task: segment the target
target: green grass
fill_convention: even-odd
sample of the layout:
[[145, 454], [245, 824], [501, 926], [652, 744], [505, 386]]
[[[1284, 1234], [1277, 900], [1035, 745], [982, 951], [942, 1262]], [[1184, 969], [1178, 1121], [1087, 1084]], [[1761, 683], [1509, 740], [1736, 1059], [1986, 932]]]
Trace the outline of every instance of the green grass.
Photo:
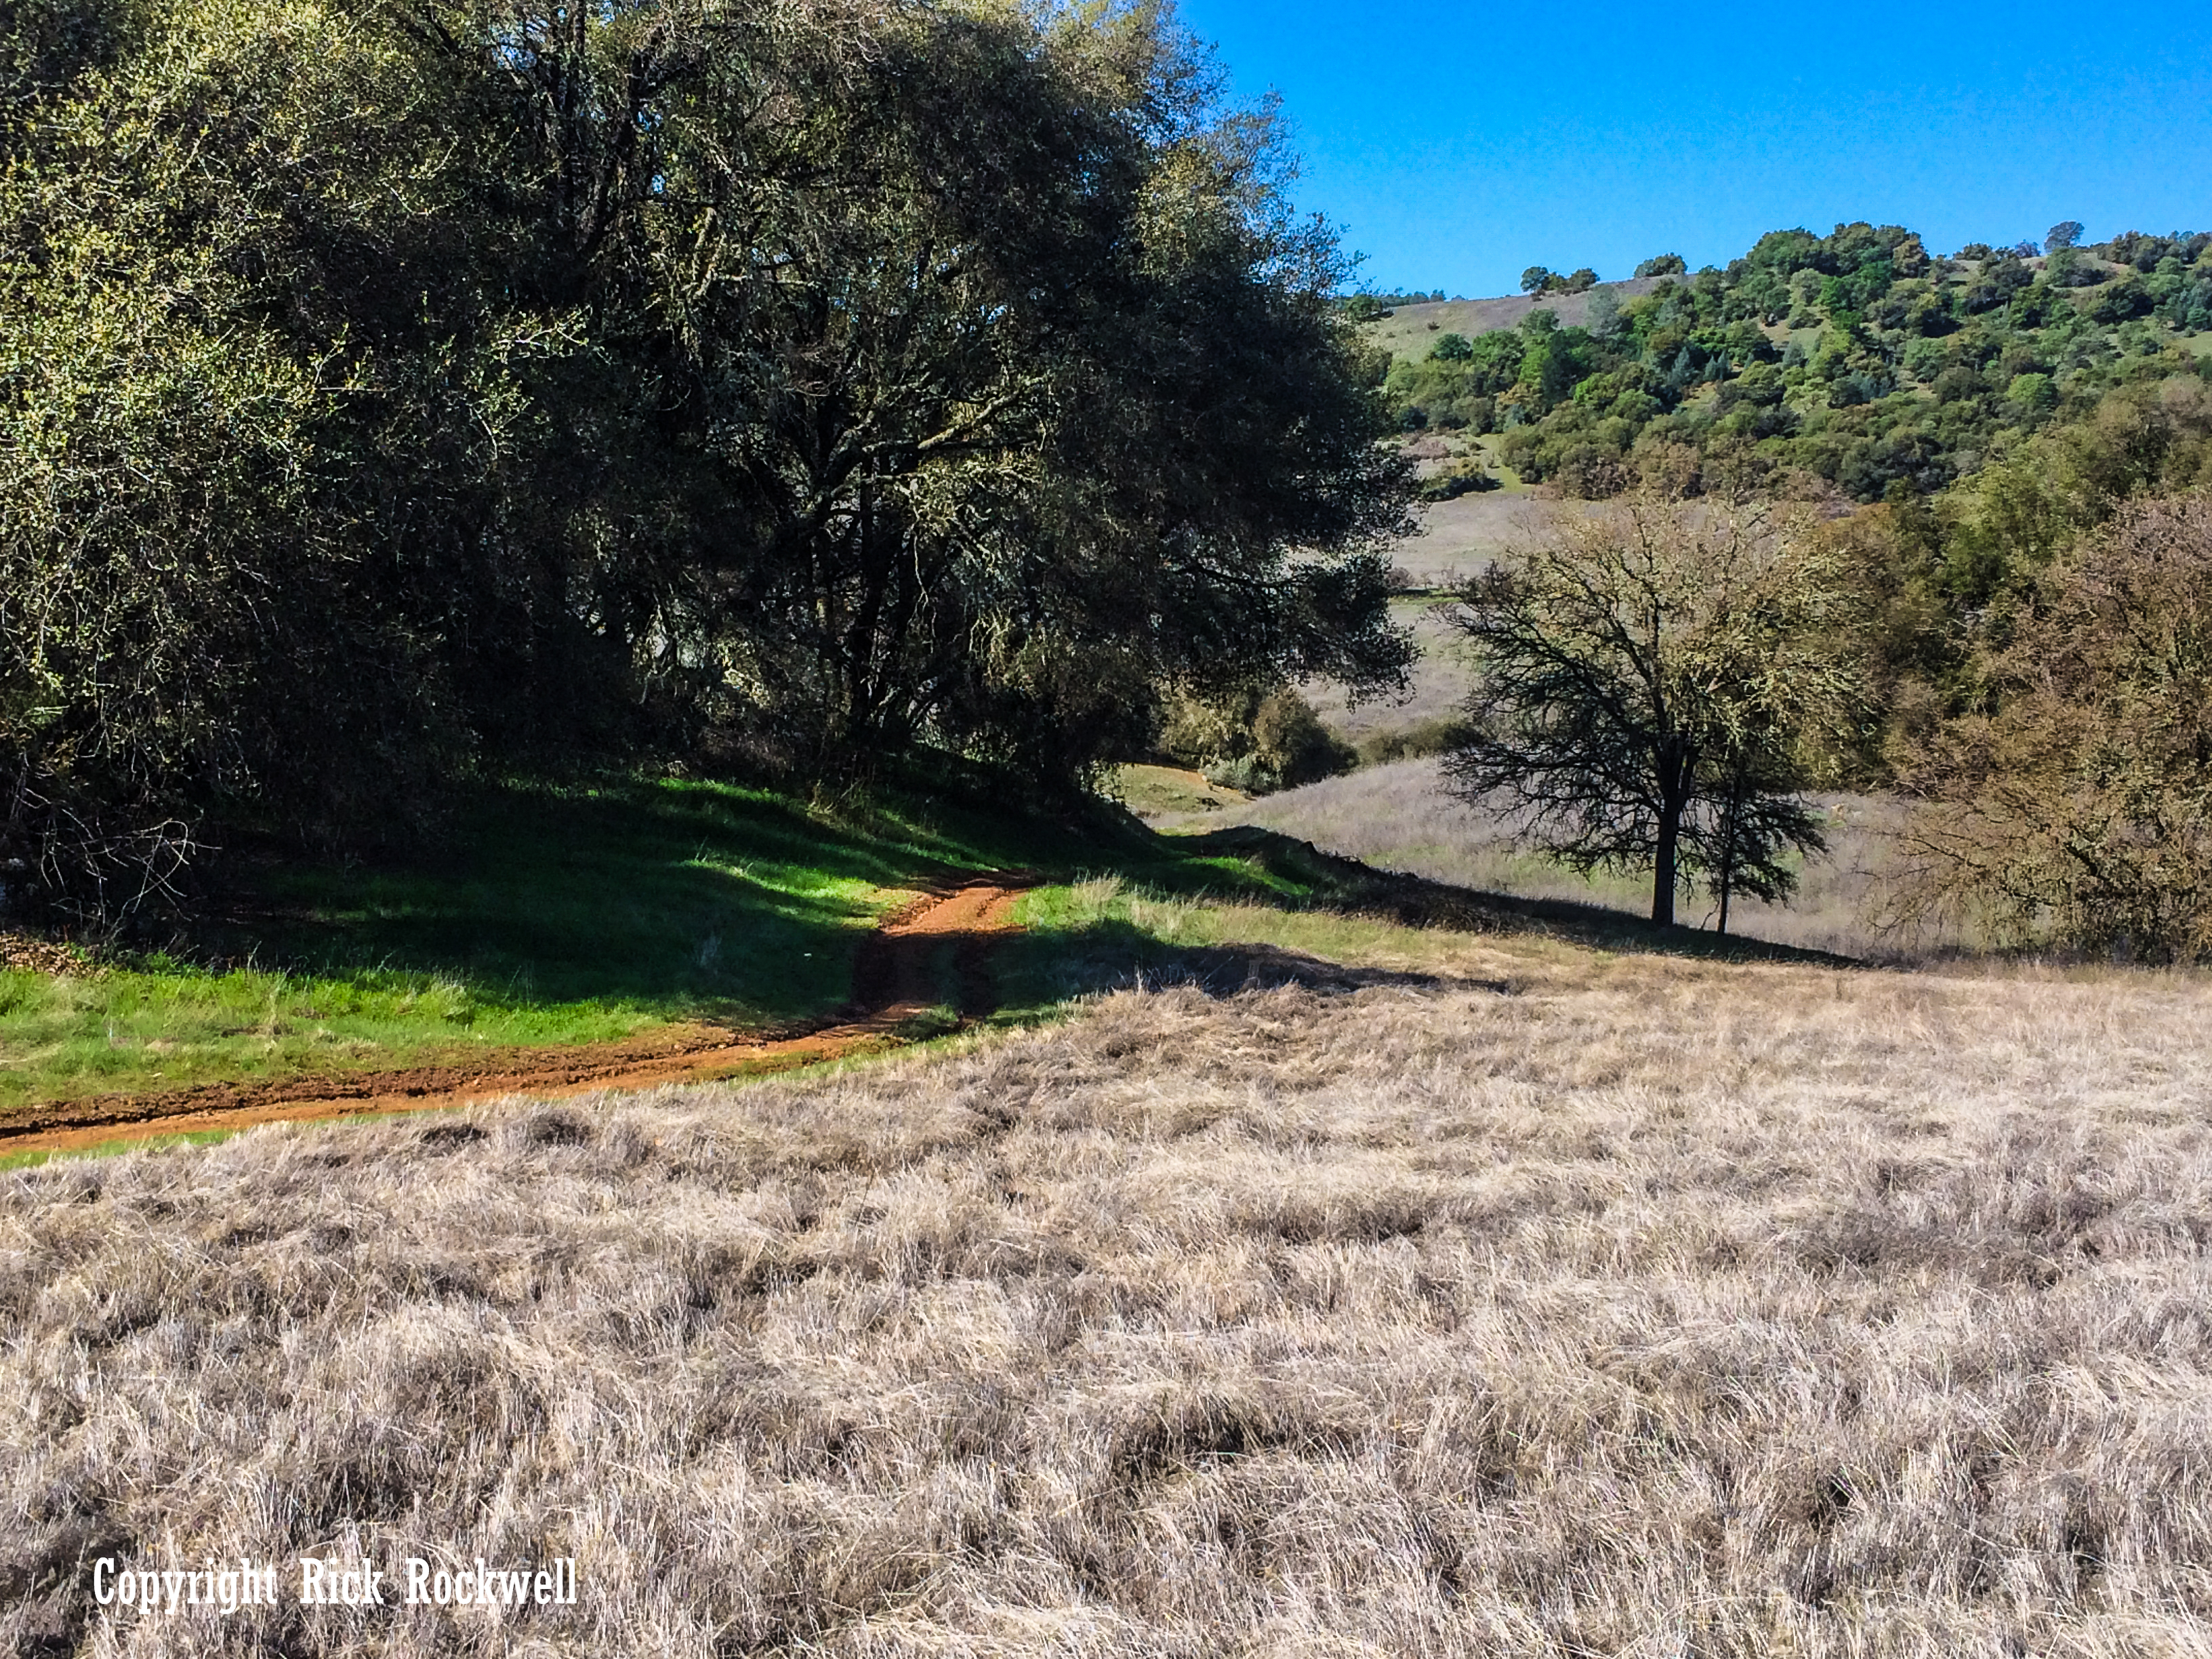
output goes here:
[[764, 1028], [829, 1012], [849, 998], [854, 947], [881, 915], [920, 882], [952, 872], [1066, 861], [1073, 833], [1060, 824], [941, 802], [879, 801], [857, 815], [817, 810], [766, 791], [660, 781], [567, 790], [520, 786], [485, 791], [464, 807], [450, 833], [416, 858], [342, 869], [274, 862], [231, 875], [215, 915], [178, 954], [140, 956], [84, 979], [0, 972], [0, 1111], [40, 1101], [427, 1063], [490, 1048], [605, 1042], [689, 1019]]
[[1218, 811], [1246, 803], [1250, 798], [1237, 790], [1210, 783], [1197, 771], [1169, 766], [1137, 763], [1115, 768], [1112, 785], [1121, 801], [1131, 811], [1143, 817]]
[[[1040, 1018], [1073, 997], [1231, 940], [1332, 957], [1377, 917], [1543, 930], [1629, 949], [1734, 950], [1674, 934], [1656, 940], [1633, 915], [1572, 905], [1478, 896], [1364, 870], [1255, 826], [1156, 836], [1117, 810], [1026, 811], [988, 781], [967, 796], [880, 794], [864, 811], [823, 811], [769, 792], [711, 784], [637, 781], [580, 790], [519, 786], [483, 793], [434, 848], [409, 860], [342, 868], [273, 862], [238, 875], [187, 951], [131, 958], [85, 978], [0, 971], [0, 1112], [88, 1096], [398, 1068], [509, 1048], [613, 1041], [688, 1020], [761, 1030], [829, 1012], [849, 1000], [854, 950], [871, 927], [916, 886], [968, 872], [1030, 869], [1044, 880], [1022, 907], [1030, 932], [998, 949], [991, 969], [1003, 1020]], [[915, 1022], [917, 1040], [954, 1023], [949, 1007]], [[956, 981], [948, 943], [942, 980]]]
[[762, 1030], [826, 1013], [849, 1000], [854, 951], [868, 931], [917, 885], [964, 872], [1024, 867], [1060, 876], [1109, 866], [1168, 892], [1303, 893], [1299, 882], [1196, 840], [1158, 841], [1110, 809], [1078, 816], [1008, 810], [1004, 791], [924, 797], [887, 793], [850, 812], [816, 808], [767, 791], [696, 782], [640, 781], [569, 789], [520, 785], [482, 792], [436, 845], [410, 859], [341, 868], [273, 861], [232, 872], [210, 920], [177, 952], [130, 957], [88, 978], [0, 971], [0, 1111], [107, 1092], [143, 1092], [437, 1063], [496, 1048], [610, 1042], [688, 1020]]

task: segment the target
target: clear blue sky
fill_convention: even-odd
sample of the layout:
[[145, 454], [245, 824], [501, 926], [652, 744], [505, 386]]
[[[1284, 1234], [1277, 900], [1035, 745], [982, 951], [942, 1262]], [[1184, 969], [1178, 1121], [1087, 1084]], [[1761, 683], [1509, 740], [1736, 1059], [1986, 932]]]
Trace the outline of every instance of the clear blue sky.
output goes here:
[[1327, 0], [1181, 0], [1183, 23], [1218, 47], [1239, 95], [1280, 93], [1304, 161], [1297, 199], [1343, 228], [1347, 246], [1368, 255], [1362, 287], [1442, 289], [1473, 297], [1513, 292], [1530, 264], [1623, 277], [1645, 256], [1678, 251], [1695, 267], [1735, 257], [1766, 229], [1862, 219], [1914, 228], [1938, 253], [1972, 241], [2039, 240], [2054, 222], [2078, 218], [2093, 241], [2124, 230], [2212, 229], [2212, 3], [1995, 4], [1976, 0], [1813, 5], [1335, 3]]

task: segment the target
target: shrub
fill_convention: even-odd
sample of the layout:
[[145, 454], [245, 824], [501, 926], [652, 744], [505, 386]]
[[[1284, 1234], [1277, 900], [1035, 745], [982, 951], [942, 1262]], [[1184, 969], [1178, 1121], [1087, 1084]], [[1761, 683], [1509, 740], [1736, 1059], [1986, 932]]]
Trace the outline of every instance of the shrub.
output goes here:
[[1635, 482], [1634, 474], [1619, 454], [1594, 445], [1580, 443], [1565, 451], [1551, 474], [1563, 493], [1577, 499], [1603, 500], [1620, 495]]
[[1423, 499], [1433, 501], [1449, 501], [1470, 493], [1484, 493], [1502, 488], [1500, 482], [1484, 469], [1478, 460], [1466, 459], [1440, 471], [1422, 483], [1419, 493]]
[[2144, 961], [2196, 961], [2212, 954], [2212, 498], [2203, 495], [2138, 503], [2050, 568], [2009, 645], [1991, 660], [1985, 707], [1945, 726], [1919, 756], [1911, 780], [1925, 800], [1910, 834], [1916, 872], [1899, 906], [1904, 920], [1967, 909], [1982, 914], [2019, 942], [2123, 953]]
[[1388, 729], [1363, 735], [1357, 744], [1357, 756], [1360, 766], [1377, 766], [1409, 759], [1426, 758], [1447, 754], [1462, 745], [1469, 734], [1466, 722], [1457, 716], [1438, 716], [1404, 727]]
[[1282, 686], [1267, 693], [1249, 687], [1212, 701], [1186, 696], [1175, 701], [1160, 738], [1160, 748], [1171, 757], [1200, 769], [1210, 782], [1256, 794], [1300, 785], [1352, 769], [1358, 759], [1355, 751], [1328, 731], [1308, 702], [1293, 689]]

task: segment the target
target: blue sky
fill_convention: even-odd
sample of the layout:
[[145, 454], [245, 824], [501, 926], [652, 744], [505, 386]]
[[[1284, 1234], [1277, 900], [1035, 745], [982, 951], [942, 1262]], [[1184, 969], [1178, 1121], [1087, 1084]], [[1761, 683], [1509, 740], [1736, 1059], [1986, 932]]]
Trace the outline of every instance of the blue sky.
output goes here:
[[1727, 261], [1769, 228], [1861, 219], [1909, 225], [1941, 253], [1970, 241], [2038, 239], [2057, 220], [2080, 219], [2092, 240], [2124, 230], [2212, 229], [2212, 5], [1873, 3], [1759, 7], [1531, 3], [1355, 5], [1314, 0], [1181, 0], [1183, 23], [1217, 46], [1239, 94], [1281, 94], [1304, 162], [1299, 203], [1343, 227], [1346, 245], [1369, 256], [1361, 285], [1483, 295], [1513, 292], [1524, 266], [1591, 267], [1612, 279], [1655, 252], [1680, 252], [1692, 266]]

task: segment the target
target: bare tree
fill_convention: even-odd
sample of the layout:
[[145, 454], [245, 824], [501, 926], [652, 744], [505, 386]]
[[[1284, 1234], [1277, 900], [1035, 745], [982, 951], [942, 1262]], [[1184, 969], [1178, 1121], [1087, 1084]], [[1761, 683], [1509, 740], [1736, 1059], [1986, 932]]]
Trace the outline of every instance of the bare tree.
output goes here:
[[1852, 600], [1841, 571], [1819, 544], [1765, 509], [1637, 500], [1556, 534], [1490, 569], [1462, 592], [1456, 623], [1473, 643], [1480, 678], [1468, 705], [1472, 737], [1445, 762], [1458, 793], [1472, 801], [1504, 802], [1525, 840], [1582, 872], [1607, 866], [1653, 872], [1652, 921], [1671, 925], [1678, 893], [1700, 878], [1719, 902], [1722, 930], [1735, 892], [1780, 900], [1796, 885], [1789, 856], [1823, 847], [1817, 817], [1801, 798], [1863, 706], [1860, 673], [1849, 643]]

